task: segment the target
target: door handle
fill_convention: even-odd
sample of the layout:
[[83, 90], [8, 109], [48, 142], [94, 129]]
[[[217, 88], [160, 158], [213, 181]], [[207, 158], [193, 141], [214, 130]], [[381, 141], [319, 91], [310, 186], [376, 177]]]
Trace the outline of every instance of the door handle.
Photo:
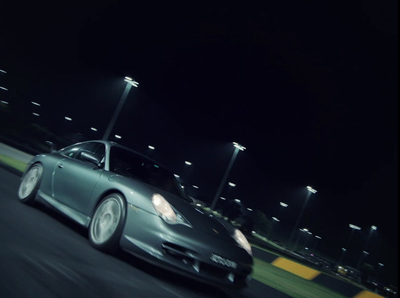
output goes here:
[[63, 168], [63, 164], [58, 164], [58, 166], [59, 168]]

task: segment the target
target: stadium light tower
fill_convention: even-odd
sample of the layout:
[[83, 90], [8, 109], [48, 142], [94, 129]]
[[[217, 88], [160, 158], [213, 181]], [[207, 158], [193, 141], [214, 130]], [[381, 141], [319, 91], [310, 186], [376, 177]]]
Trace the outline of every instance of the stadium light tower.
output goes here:
[[219, 198], [221, 192], [231, 169], [233, 165], [237, 155], [239, 151], [244, 151], [246, 148], [243, 146], [235, 142], [233, 142], [235, 149], [232, 156], [228, 166], [222, 179], [218, 189], [217, 191], [210, 207], [213, 211], [215, 207]]
[[103, 140], [107, 140], [109, 137], [116, 121], [123, 106], [125, 102], [130, 90], [132, 86], [137, 87], [138, 87], [139, 83], [131, 78], [129, 77], [125, 77], [124, 81], [127, 82], [125, 89], [121, 97], [118, 105], [109, 123], [103, 136]]
[[[302, 216], [308, 201], [311, 195], [317, 193], [317, 190], [313, 189], [311, 186], [307, 186], [307, 191], [308, 189], [307, 195], [300, 213], [296, 222], [289, 241], [290, 245], [292, 244], [294, 236], [297, 230]], [[294, 248], [296, 247], [292, 246], [292, 250], [296, 249]]]

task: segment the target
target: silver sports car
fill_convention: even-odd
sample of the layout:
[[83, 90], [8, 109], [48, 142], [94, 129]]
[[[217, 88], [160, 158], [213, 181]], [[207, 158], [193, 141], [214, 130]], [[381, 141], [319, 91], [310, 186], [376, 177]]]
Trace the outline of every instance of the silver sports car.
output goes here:
[[103, 141], [88, 141], [72, 145], [51, 153], [38, 155], [33, 158], [22, 177], [18, 193], [19, 198], [22, 202], [30, 204], [39, 201], [51, 206], [78, 223], [88, 228], [88, 240], [95, 248], [107, 252], [114, 252], [119, 248], [145, 260], [203, 281], [223, 286], [244, 287], [251, 273], [253, 263], [251, 247], [243, 234], [228, 222], [198, 208], [185, 193], [181, 185], [170, 171], [156, 162], [132, 150], [113, 142]]

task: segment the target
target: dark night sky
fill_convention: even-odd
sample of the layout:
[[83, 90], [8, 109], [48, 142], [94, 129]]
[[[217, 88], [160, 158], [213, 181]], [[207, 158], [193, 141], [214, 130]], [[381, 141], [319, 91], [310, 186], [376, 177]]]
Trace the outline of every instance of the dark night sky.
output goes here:
[[[282, 216], [282, 224], [292, 227], [306, 196], [305, 186], [310, 185], [319, 191], [310, 200], [300, 225], [323, 237], [320, 248], [339, 252], [350, 235], [349, 222], [363, 228], [359, 241], [367, 236], [370, 225], [378, 226], [375, 245], [376, 253], [370, 262], [382, 262], [393, 270], [397, 281], [398, 222], [397, 95], [398, 60], [397, 33], [397, 1], [391, 1], [330, 1], [266, 3], [261, 6], [254, 4], [206, 4], [202, 2], [139, 4], [132, 1], [87, 1], [82, 4], [68, 2], [53, 5], [33, 3], [15, 4], [1, 12], [0, 69], [7, 69], [7, 75], [1, 77], [0, 85], [8, 87], [7, 101], [25, 100], [29, 110], [31, 99], [40, 102], [44, 120], [49, 126], [82, 132], [88, 138], [100, 138], [124, 89], [123, 76], [130, 75], [140, 83], [139, 88], [132, 90], [113, 132], [124, 136], [120, 142], [144, 153], [148, 143], [157, 147], [153, 157], [185, 176], [189, 182], [198, 185], [205, 201], [211, 201], [233, 152], [232, 140], [240, 143], [248, 149], [239, 153], [228, 180], [236, 183], [237, 187], [222, 194], [230, 199], [239, 198], [247, 206], [261, 210], [269, 217], [278, 215], [280, 200], [290, 205]], [[194, 163], [190, 172], [184, 172], [184, 159]], [[70, 129], [63, 121], [64, 114], [73, 117]], [[90, 134], [90, 126], [99, 128], [99, 135]]]

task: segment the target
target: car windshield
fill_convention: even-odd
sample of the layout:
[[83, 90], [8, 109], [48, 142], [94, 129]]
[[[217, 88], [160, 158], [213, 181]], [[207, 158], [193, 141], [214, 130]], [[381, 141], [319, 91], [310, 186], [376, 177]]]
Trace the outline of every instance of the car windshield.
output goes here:
[[110, 170], [118, 174], [135, 179], [136, 179], [173, 194], [187, 201], [189, 201], [181, 186], [172, 173], [165, 168], [150, 160], [135, 153], [120, 147], [112, 146], [110, 153]]

